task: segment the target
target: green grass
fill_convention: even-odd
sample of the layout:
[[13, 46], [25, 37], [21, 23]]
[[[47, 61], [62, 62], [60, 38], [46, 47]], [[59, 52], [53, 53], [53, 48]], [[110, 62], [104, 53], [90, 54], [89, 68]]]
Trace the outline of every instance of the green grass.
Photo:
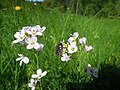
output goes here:
[[[70, 12], [62, 13], [55, 9], [49, 9], [48, 7], [38, 6], [34, 6], [30, 4], [22, 4], [22, 11], [15, 11], [13, 6], [8, 9], [2, 10], [0, 12], [0, 19], [1, 25], [0, 23], [1, 43], [1, 63], [0, 67], [1, 71], [0, 78], [0, 90], [27, 90], [31, 88], [27, 87], [33, 73], [36, 73], [37, 69], [41, 68], [43, 71], [46, 70], [48, 71], [48, 74], [42, 78], [41, 83], [37, 85], [36, 90], [119, 90], [120, 88], [119, 84], [120, 78], [120, 41], [119, 42], [120, 36], [120, 20], [115, 19], [95, 18], [71, 14]], [[79, 33], [79, 37], [83, 37], [83, 36], [87, 37], [87, 41], [88, 45], [91, 45], [95, 48], [91, 52], [87, 53], [82, 49], [79, 49], [79, 51], [73, 55], [71, 61], [67, 62], [62, 62], [59, 57], [55, 53], [56, 45], [64, 39], [67, 40], [70, 34], [77, 31]], [[43, 50], [39, 52], [32, 50], [28, 50], [23, 46], [19, 44], [12, 46], [11, 43], [14, 39], [14, 35], [16, 31], [20, 30], [22, 27], [30, 25], [32, 26], [37, 25], [46, 26], [46, 30], [44, 31], [43, 36], [38, 39], [40, 43], [44, 44]], [[96, 79], [86, 75], [85, 70], [89, 62], [93, 67], [100, 69], [98, 74], [100, 76]], [[17, 53], [21, 53], [29, 57], [30, 63], [26, 65], [24, 64], [20, 67], [18, 62], [16, 62], [16, 58], [18, 57]], [[79, 45], [80, 48], [80, 44]]]

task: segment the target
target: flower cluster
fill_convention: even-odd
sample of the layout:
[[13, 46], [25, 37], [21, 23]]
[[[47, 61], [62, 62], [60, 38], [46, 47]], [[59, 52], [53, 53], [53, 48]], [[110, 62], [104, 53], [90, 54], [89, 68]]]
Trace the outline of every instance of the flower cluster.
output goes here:
[[86, 45], [86, 40], [88, 40], [84, 37], [79, 39], [80, 44], [84, 46], [85, 47], [85, 51], [89, 52], [90, 51], [94, 48], [91, 46]]
[[24, 27], [20, 30], [14, 34], [14, 37], [17, 39], [12, 42], [13, 44], [21, 42], [19, 43], [24, 44], [25, 44], [27, 49], [32, 49], [33, 48], [38, 51], [39, 51], [45, 46], [43, 44], [36, 42], [38, 41], [37, 36], [42, 36], [42, 34], [46, 28], [47, 27], [41, 27], [38, 25], [32, 27], [30, 26], [28, 26]]
[[59, 50], [59, 48], [62, 50], [62, 52], [60, 56], [61, 56], [61, 60], [64, 61], [68, 62], [66, 61], [70, 60], [70, 56], [78, 50], [78, 48], [76, 44], [76, 39], [77, 39], [79, 35], [78, 32], [73, 32], [75, 33], [71, 34], [71, 38], [70, 36], [66, 44], [63, 39], [62, 43], [61, 41], [62, 47], [59, 47], [58, 50]]
[[98, 76], [98, 69], [96, 68], [92, 68], [90, 64], [88, 64], [87, 71], [86, 70], [87, 75], [93, 75], [96, 79]]
[[[27, 26], [22, 28], [22, 29], [15, 33], [14, 36], [14, 37], [17, 39], [12, 42], [13, 44], [18, 43], [22, 43], [20, 44], [26, 45], [27, 50], [28, 49], [32, 49], [33, 48], [38, 51], [43, 50], [41, 49], [45, 46], [42, 44], [37, 42], [38, 38], [37, 40], [37, 36], [42, 36], [42, 33], [45, 31], [46, 27], [41, 27], [38, 25], [32, 27], [31, 26]], [[47, 71], [42, 72], [42, 71], [43, 70], [39, 69], [37, 70], [37, 74], [33, 74], [32, 77], [32, 79], [31, 79], [29, 84], [28, 85], [31, 89], [32, 90], [36, 89], [35, 88], [35, 87], [42, 77], [44, 77], [47, 73]], [[22, 63], [28, 64], [29, 62], [29, 58], [25, 56], [22, 54], [18, 54], [19, 57], [15, 60], [18, 61], [20, 61], [20, 66], [22, 66]]]
[[[43, 49], [44, 45], [40, 43], [38, 43], [38, 38], [36, 37], [41, 36], [42, 36], [44, 31], [45, 31], [46, 27], [41, 27], [38, 25], [34, 26], [28, 26], [24, 27], [20, 30], [14, 34], [14, 36], [16, 40], [15, 40], [12, 42], [13, 44], [20, 43], [26, 46], [27, 49], [36, 49], [34, 50], [39, 51]], [[73, 32], [75, 33], [71, 34], [66, 43], [64, 40], [59, 44], [58, 45], [56, 49], [56, 53], [59, 57], [60, 55], [61, 61], [63, 61], [68, 62], [71, 58], [72, 54], [73, 54], [78, 51], [77, 40], [79, 35], [78, 32]], [[29, 83], [28, 82], [28, 86], [32, 89], [30, 90], [35, 90], [36, 85], [40, 82], [41, 78], [45, 76], [47, 73], [47, 71], [43, 71], [43, 73], [41, 69], [38, 69], [36, 73], [37, 74], [32, 74], [32, 77]], [[87, 75], [92, 75], [97, 78], [98, 76], [98, 70], [96, 68], [92, 68], [90, 64], [88, 64], [87, 73], [86, 71]], [[86, 38], [84, 37], [82, 38], [80, 38], [79, 41], [80, 44], [85, 47], [85, 51], [89, 52], [90, 51], [94, 48], [92, 46], [88, 46], [86, 43]], [[15, 60], [18, 61], [20, 61], [20, 66], [22, 66], [22, 63], [28, 64], [29, 62], [29, 58], [25, 56], [22, 54], [18, 54], [19, 57]]]
[[28, 86], [32, 89], [30, 90], [35, 90], [35, 87], [42, 77], [44, 77], [47, 73], [47, 71], [42, 72], [41, 68], [40, 70], [39, 68], [37, 71], [37, 74], [33, 74], [32, 76], [32, 80], [31, 78], [30, 83], [28, 83]]
[[[77, 52], [78, 49], [77, 44], [77, 39], [79, 35], [78, 32], [73, 32], [75, 33], [71, 34], [71, 38], [70, 36], [66, 44], [64, 41], [64, 40], [57, 46], [56, 51], [56, 55], [57, 53], [60, 57], [61, 55], [61, 60], [64, 61], [68, 62], [66, 61], [70, 60], [70, 56], [74, 53]], [[94, 48], [91, 46], [86, 45], [86, 38], [84, 37], [79, 39], [79, 43], [85, 47], [85, 51], [89, 52], [90, 51]]]

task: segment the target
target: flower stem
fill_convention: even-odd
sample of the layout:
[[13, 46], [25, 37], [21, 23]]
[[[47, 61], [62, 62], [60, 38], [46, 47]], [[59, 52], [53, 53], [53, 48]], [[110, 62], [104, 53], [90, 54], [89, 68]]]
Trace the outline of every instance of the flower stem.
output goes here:
[[40, 90], [42, 90], [41, 79], [40, 81]]
[[37, 55], [38, 54], [34, 54], [36, 58], [37, 62], [37, 68], [39, 68], [39, 63]]

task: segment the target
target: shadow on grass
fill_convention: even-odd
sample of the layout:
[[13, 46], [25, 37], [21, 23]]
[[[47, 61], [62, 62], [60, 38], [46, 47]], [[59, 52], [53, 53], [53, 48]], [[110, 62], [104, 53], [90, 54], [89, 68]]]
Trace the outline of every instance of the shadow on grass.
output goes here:
[[67, 90], [120, 90], [120, 67], [118, 67], [115, 65], [103, 64], [105, 65], [101, 65], [99, 70], [98, 75], [100, 77], [96, 78], [93, 78], [93, 80], [89, 80], [88, 82], [84, 82], [84, 81], [81, 83], [67, 83], [66, 88], [67, 86]]

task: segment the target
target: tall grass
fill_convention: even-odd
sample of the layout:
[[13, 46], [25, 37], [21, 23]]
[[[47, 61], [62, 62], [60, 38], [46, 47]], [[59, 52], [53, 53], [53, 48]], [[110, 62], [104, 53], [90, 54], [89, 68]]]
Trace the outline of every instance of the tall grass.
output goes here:
[[[40, 68], [48, 71], [48, 74], [42, 79], [41, 84], [41, 88], [39, 83], [35, 89], [42, 90], [97, 90], [119, 90], [120, 86], [118, 85], [118, 81], [120, 81], [120, 54], [120, 40], [119, 42], [120, 36], [120, 20], [114, 19], [96, 18], [86, 17], [78, 15], [71, 14], [70, 12], [62, 13], [55, 9], [51, 9], [44, 7], [40, 5], [34, 6], [35, 5], [25, 3], [21, 5], [22, 9], [21, 11], [15, 11], [14, 6], [13, 6], [8, 9], [0, 11], [1, 21], [1, 26], [0, 30], [1, 34], [1, 63], [0, 67], [1, 71], [0, 80], [0, 90], [29, 90], [28, 83], [32, 74], [37, 72], [35, 71]], [[58, 43], [64, 39], [67, 40], [70, 34], [76, 31], [80, 33], [80, 37], [87, 36], [87, 43], [93, 46], [95, 48], [91, 52], [87, 53], [81, 48], [72, 58], [69, 62], [62, 62], [59, 57], [55, 54], [56, 46]], [[22, 27], [30, 25], [33, 26], [38, 24], [47, 28], [43, 34], [42, 38], [39, 38], [39, 42], [43, 43], [45, 46], [42, 51], [38, 52], [31, 50], [27, 50], [24, 46], [17, 44], [14, 46], [11, 45], [11, 43], [14, 39], [14, 35], [16, 31], [20, 30]], [[92, 78], [86, 75], [85, 70], [89, 62], [93, 67], [99, 68], [98, 78]], [[20, 67], [18, 62], [16, 62], [17, 54], [22, 53], [30, 58], [30, 63], [26, 65]], [[114, 81], [114, 87], [112, 85]]]

